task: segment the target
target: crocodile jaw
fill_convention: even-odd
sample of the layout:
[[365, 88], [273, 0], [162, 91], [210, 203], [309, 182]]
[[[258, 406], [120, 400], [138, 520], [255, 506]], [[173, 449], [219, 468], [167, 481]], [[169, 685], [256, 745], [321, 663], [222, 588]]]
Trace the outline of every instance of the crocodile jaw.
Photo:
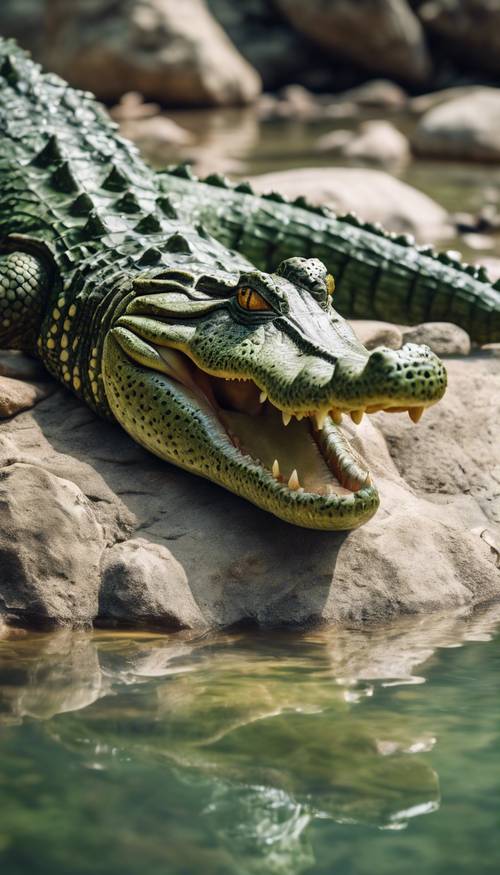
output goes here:
[[227, 394], [217, 381], [198, 369], [190, 368], [175, 351], [159, 350], [158, 358], [147, 362], [126, 353], [117, 339], [120, 335], [111, 331], [104, 342], [103, 375], [107, 398], [116, 419], [135, 440], [159, 457], [218, 484], [288, 522], [307, 528], [329, 530], [343, 530], [355, 528], [368, 520], [378, 508], [378, 494], [371, 482], [366, 467], [329, 416], [325, 417], [320, 430], [313, 416], [285, 425], [281, 413], [268, 402], [261, 402], [253, 384], [248, 387], [250, 400], [242, 392], [240, 405], [231, 390], [228, 395], [233, 402], [229, 410]]

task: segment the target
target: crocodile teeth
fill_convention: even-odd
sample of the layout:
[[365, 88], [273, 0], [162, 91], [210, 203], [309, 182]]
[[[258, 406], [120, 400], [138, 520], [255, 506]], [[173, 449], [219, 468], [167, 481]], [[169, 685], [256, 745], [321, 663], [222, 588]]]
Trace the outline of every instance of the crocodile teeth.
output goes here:
[[410, 418], [414, 423], [418, 423], [424, 411], [424, 406], [414, 407], [408, 409], [408, 413]]
[[330, 415], [335, 424], [340, 425], [342, 422], [342, 415], [341, 411], [333, 407], [330, 411]]
[[350, 415], [353, 422], [358, 425], [360, 424], [363, 418], [364, 413], [364, 409], [356, 409], [351, 411], [350, 410]]
[[288, 488], [292, 490], [297, 490], [300, 488], [300, 484], [296, 468], [291, 473], [288, 483]]
[[267, 394], [263, 389], [260, 393], [259, 399], [261, 403], [263, 403], [267, 400], [268, 396]]
[[314, 414], [314, 419], [316, 424], [316, 428], [321, 431], [323, 429], [324, 425], [328, 412], [328, 411], [324, 410], [320, 410]]
[[284, 426], [287, 426], [291, 420], [292, 416], [288, 413], [282, 412], [282, 419]]
[[275, 459], [272, 466], [272, 473], [275, 478], [278, 479], [280, 475], [280, 472], [279, 463], [277, 459]]

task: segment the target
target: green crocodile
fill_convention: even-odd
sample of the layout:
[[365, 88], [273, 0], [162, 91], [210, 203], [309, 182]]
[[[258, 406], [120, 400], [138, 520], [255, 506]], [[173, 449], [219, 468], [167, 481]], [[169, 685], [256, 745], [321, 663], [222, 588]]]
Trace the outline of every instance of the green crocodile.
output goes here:
[[[0, 346], [36, 352], [50, 372], [100, 415], [118, 421], [135, 440], [165, 460], [209, 479], [294, 525], [327, 530], [352, 528], [368, 520], [378, 507], [378, 495], [365, 463], [346, 440], [339, 423], [345, 413], [358, 423], [365, 412], [407, 410], [414, 421], [445, 392], [446, 374], [441, 361], [426, 347], [409, 344], [397, 351], [381, 348], [369, 353], [332, 305], [333, 279], [318, 255], [335, 262], [330, 219], [280, 202], [250, 198], [244, 191], [224, 191], [224, 207], [212, 188], [175, 175], [153, 173], [89, 94], [76, 91], [55, 75], [45, 74], [12, 42], [0, 41]], [[350, 234], [361, 265], [359, 238], [364, 234], [364, 251], [378, 255], [378, 286], [400, 296], [398, 276], [393, 261], [401, 264], [404, 252], [425, 278], [426, 294], [462, 295], [462, 288], [482, 306], [486, 295], [471, 286], [481, 280], [345, 221], [335, 239], [348, 246]], [[360, 271], [360, 287], [378, 301], [379, 293]], [[345, 265], [341, 285], [352, 287]], [[279, 230], [268, 239], [273, 216]], [[305, 244], [307, 227], [316, 250]], [[272, 261], [274, 273], [264, 271]]]

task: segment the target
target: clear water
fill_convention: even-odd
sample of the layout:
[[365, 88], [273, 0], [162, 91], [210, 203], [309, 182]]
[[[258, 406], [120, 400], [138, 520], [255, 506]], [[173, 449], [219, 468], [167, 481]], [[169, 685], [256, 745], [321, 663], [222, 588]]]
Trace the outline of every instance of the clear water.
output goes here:
[[412, 618], [373, 632], [326, 630], [307, 633], [240, 633], [206, 636], [97, 633], [18, 634], [0, 640], [0, 871], [9, 875], [200, 875], [282, 875], [400, 875], [405, 872], [432, 875], [497, 875], [500, 861], [500, 606], [468, 619], [454, 617]]

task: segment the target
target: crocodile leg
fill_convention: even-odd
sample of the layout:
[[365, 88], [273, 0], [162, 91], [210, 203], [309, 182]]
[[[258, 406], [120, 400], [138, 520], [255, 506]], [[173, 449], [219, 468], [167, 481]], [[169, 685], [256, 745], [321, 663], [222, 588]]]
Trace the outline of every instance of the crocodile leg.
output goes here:
[[43, 313], [44, 303], [49, 281], [47, 268], [39, 258], [27, 252], [16, 250], [0, 255], [0, 348], [10, 348], [34, 351]]
[[[48, 278], [47, 270], [43, 264], [36, 256], [20, 251], [14, 251], [0, 255], [0, 347], [22, 349], [29, 351], [34, 351], [41, 318]], [[47, 384], [33, 384], [4, 375], [0, 363], [0, 418], [9, 417], [33, 406], [39, 400], [47, 395], [48, 389]]]

